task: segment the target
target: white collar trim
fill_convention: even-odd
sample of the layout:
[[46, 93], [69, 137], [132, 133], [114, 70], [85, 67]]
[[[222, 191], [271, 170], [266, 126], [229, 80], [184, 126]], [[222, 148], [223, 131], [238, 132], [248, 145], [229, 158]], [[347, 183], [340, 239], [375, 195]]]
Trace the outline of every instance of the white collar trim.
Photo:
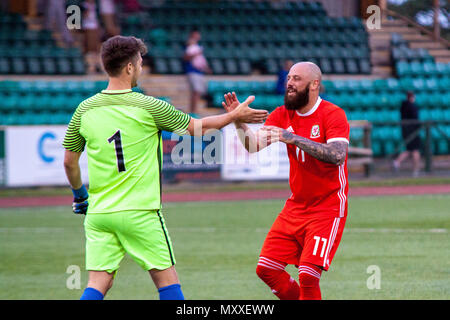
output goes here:
[[296, 111], [297, 115], [304, 117], [308, 116], [314, 113], [317, 109], [322, 101], [321, 97], [319, 96], [315, 104], [312, 109], [305, 113], [301, 113], [298, 111]]

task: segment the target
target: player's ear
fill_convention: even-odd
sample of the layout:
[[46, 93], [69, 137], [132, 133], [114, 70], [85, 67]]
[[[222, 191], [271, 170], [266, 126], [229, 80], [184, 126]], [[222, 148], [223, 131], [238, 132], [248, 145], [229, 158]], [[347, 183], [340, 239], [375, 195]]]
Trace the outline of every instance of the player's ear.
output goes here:
[[313, 90], [319, 90], [320, 88], [320, 81], [316, 79], [314, 81], [313, 79], [311, 83], [310, 84], [310, 88]]
[[126, 70], [127, 74], [131, 74], [133, 71], [134, 66], [133, 66], [132, 62], [129, 62], [126, 67]]

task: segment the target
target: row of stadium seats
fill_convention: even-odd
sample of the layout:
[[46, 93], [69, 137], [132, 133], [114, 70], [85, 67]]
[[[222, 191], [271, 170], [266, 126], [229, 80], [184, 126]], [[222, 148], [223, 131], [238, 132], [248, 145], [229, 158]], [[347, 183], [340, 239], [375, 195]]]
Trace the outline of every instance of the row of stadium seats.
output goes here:
[[[0, 125], [25, 124], [46, 124], [67, 123], [65, 120], [72, 114], [80, 102], [106, 88], [108, 82], [104, 81], [2, 81], [0, 84], [0, 116]], [[56, 118], [50, 121], [46, 120], [49, 114], [55, 114]], [[132, 89], [137, 92], [144, 92], [139, 88]]]
[[107, 84], [107, 81], [57, 81], [37, 80], [35, 81], [2, 81], [0, 87], [0, 94], [16, 93], [23, 94], [29, 93], [36, 94], [42, 94], [46, 93], [53, 94], [59, 94], [59, 93], [68, 95], [79, 94], [86, 96], [92, 95], [106, 88]]
[[47, 58], [31, 57], [15, 57], [9, 58], [0, 56], [0, 74], [15, 74], [19, 75], [23, 74], [48, 75], [62, 75], [77, 74], [81, 75], [86, 73], [86, 68], [84, 59], [82, 57], [78, 58], [62, 58], [64, 57], [55, 58], [45, 57]]
[[434, 76], [443, 77], [450, 76], [450, 63], [437, 63], [428, 61], [423, 63], [418, 62], [414, 62], [410, 63], [403, 61], [398, 61], [395, 66], [396, 73], [398, 77], [421, 77]]
[[46, 30], [28, 30], [25, 23], [20, 15], [8, 13], [0, 12], [0, 74], [40, 74], [51, 75], [86, 74], [86, 68], [84, 58], [80, 50], [76, 48], [65, 49], [57, 47], [50, 31]]
[[400, 61], [407, 62], [419, 62], [423, 63], [428, 62], [434, 62], [434, 58], [429, 54], [428, 50], [423, 48], [411, 49], [409, 46], [409, 42], [403, 39], [401, 35], [397, 33], [392, 33], [391, 38], [391, 45], [392, 49], [391, 52], [391, 56], [392, 60], [395, 64]]
[[189, 10], [193, 10], [201, 12], [206, 11], [208, 12], [217, 10], [217, 8], [221, 8], [221, 10], [251, 11], [262, 12], [266, 11], [271, 12], [275, 9], [288, 13], [291, 12], [301, 12], [313, 15], [321, 15], [325, 13], [321, 3], [317, 2], [287, 1], [282, 1], [275, 3], [272, 1], [228, 1], [221, 0], [215, 1], [191, 1], [171, 1], [157, 2], [159, 1], [150, 2], [150, 8], [152, 12], [155, 10], [161, 10], [166, 12], [171, 12], [175, 9], [184, 12], [189, 12]]
[[6, 45], [15, 46], [19, 46], [21, 47], [28, 46], [32, 47], [37, 46], [54, 46], [54, 41], [50, 31], [46, 30], [36, 30], [18, 29], [8, 30], [8, 28], [2, 29], [0, 31], [0, 48]]
[[[394, 81], [363, 80], [364, 84], [356, 85], [357, 81], [352, 81], [324, 81], [326, 92], [322, 93], [323, 97], [342, 107], [348, 112], [348, 116], [350, 120], [356, 120], [365, 119], [375, 123], [382, 123], [386, 121], [400, 121], [400, 116], [399, 109], [401, 104], [405, 99], [405, 94], [403, 90], [399, 90], [397, 86], [391, 86], [391, 90], [383, 89], [382, 84], [388, 82], [397, 83]], [[212, 98], [212, 103], [214, 107], [221, 108], [221, 103], [223, 100], [223, 94], [233, 89], [240, 97], [244, 97], [255, 94], [256, 98], [252, 106], [270, 111], [283, 104], [283, 95], [275, 95], [275, 83], [271, 81], [255, 82], [235, 81], [237, 82], [229, 81], [222, 83], [218, 81], [210, 81], [208, 91]], [[421, 107], [420, 120], [443, 120], [450, 121], [450, 106], [447, 104], [450, 99], [450, 93], [447, 87], [445, 91], [432, 93], [426, 92], [418, 92], [416, 95], [416, 103]]]
[[285, 59], [316, 61], [320, 65], [324, 73], [353, 74], [371, 74], [370, 51], [368, 43], [368, 34], [361, 19], [355, 17], [349, 18], [336, 18], [328, 16], [320, 3], [308, 2], [286, 2], [275, 4], [269, 1], [249, 1], [228, 3], [214, 2], [214, 6], [205, 5], [200, 2], [175, 2], [151, 3], [147, 8], [148, 12], [126, 17], [120, 22], [124, 35], [134, 35], [144, 39], [150, 46], [149, 54], [153, 64], [153, 72], [163, 74], [178, 74], [183, 72], [182, 59], [186, 39], [192, 27], [198, 27], [201, 33], [205, 56], [209, 60], [214, 74], [250, 74], [256, 67], [261, 73], [274, 74], [280, 70], [280, 60]]
[[[250, 74], [254, 68], [260, 69], [263, 73], [270, 74], [275, 74], [279, 72], [284, 63], [285, 59], [274, 59], [270, 58], [261, 60], [245, 58], [213, 58], [208, 61], [214, 74], [218, 75], [229, 74], [227, 75]], [[323, 73], [330, 74], [370, 74], [371, 68], [369, 58], [363, 58], [359, 59], [351, 58], [344, 59], [338, 58], [331, 59], [327, 58], [322, 58], [318, 59], [311, 57], [298, 57], [288, 57], [294, 61], [303, 60], [314, 62], [321, 67]], [[183, 63], [181, 59], [175, 58], [165, 58], [159, 57], [153, 59], [154, 72], [164, 74], [180, 74], [184, 72]]]
[[[324, 31], [309, 29], [285, 30], [281, 28], [252, 28], [252, 30], [229, 30], [219, 29], [212, 31], [200, 31], [202, 34], [202, 42], [205, 48], [215, 46], [225, 46], [230, 45], [235, 48], [244, 45], [252, 46], [257, 45], [264, 47], [271, 47], [273, 43], [279, 46], [293, 47], [317, 46], [323, 45], [327, 47], [337, 44], [359, 46], [368, 49], [367, 45], [367, 34], [363, 31], [356, 32], [350, 31]], [[122, 34], [136, 36], [152, 44], [152, 47], [169, 47], [176, 50], [178, 46], [183, 47], [188, 36], [189, 31], [182, 32], [178, 31], [168, 32], [161, 29], [155, 29], [152, 33], [140, 28], [135, 30], [133, 29], [124, 30]], [[157, 32], [155, 30], [162, 30]]]
[[[385, 125], [386, 122], [400, 122], [400, 105], [405, 99], [405, 90], [411, 89], [411, 84], [404, 80], [418, 81], [418, 79], [405, 78], [401, 79], [390, 78], [372, 80], [368, 79], [360, 80], [324, 80], [325, 93], [320, 94], [326, 99], [344, 108], [349, 120], [367, 120], [373, 123], [372, 138], [373, 149], [375, 156], [381, 156], [390, 155], [397, 151], [397, 147], [402, 144], [401, 130], [400, 126]], [[271, 111], [283, 104], [283, 96], [274, 94], [276, 85], [275, 81], [229, 81], [209, 81], [207, 90], [212, 97], [213, 106], [220, 108], [224, 93], [233, 90], [242, 99], [249, 95], [255, 95], [256, 98], [251, 107], [264, 109]], [[448, 85], [440, 87], [440, 91], [431, 92], [423, 88], [423, 83], [416, 88], [416, 103], [420, 106], [419, 120], [450, 121], [450, 93]], [[450, 154], [449, 141], [434, 127], [431, 131], [433, 140], [432, 149], [433, 154]], [[362, 138], [362, 130], [351, 130], [351, 140], [356, 141]], [[450, 125], [438, 125], [441, 130], [450, 136]], [[422, 139], [425, 133], [421, 132]], [[435, 79], [441, 86], [443, 78], [440, 83]], [[447, 77], [445, 81], [450, 81]]]
[[[399, 79], [393, 78], [369, 80], [371, 79], [357, 80], [323, 80], [322, 83], [326, 95], [338, 97], [357, 97], [361, 96], [362, 101], [366, 96], [369, 101], [365, 104], [376, 105], [383, 105], [386, 99], [388, 105], [393, 104], [392, 100], [396, 100], [395, 96], [399, 95], [404, 97], [404, 92], [411, 90], [415, 91], [418, 99], [422, 102], [423, 97], [429, 96], [429, 100], [440, 105], [444, 105], [448, 96], [450, 85], [450, 76], [443, 78], [405, 78]], [[275, 92], [275, 81], [210, 81], [208, 85], [208, 92], [213, 96], [216, 94], [222, 94], [230, 90], [234, 90], [238, 92], [248, 92], [251, 94], [269, 94]], [[439, 100], [440, 104], [436, 101], [435, 97]], [[426, 106], [428, 101], [423, 101]], [[380, 101], [377, 102], [378, 96]], [[371, 100], [375, 100], [374, 104]]]

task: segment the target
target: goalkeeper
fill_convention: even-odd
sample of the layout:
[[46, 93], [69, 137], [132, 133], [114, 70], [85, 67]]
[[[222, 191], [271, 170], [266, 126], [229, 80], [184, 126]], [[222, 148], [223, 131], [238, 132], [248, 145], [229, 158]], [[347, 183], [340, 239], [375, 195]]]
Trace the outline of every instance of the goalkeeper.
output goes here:
[[[208, 129], [219, 129], [233, 122], [261, 123], [267, 118], [267, 111], [255, 110], [248, 107], [255, 97], [250, 97], [232, 112], [200, 119], [194, 119], [164, 101], [132, 91], [142, 70], [142, 56], [148, 51], [141, 40], [133, 37], [114, 36], [102, 44], [101, 55], [103, 65], [109, 77], [108, 88], [83, 101], [76, 110], [68, 126], [63, 144], [66, 150], [64, 164], [66, 174], [74, 195], [73, 211], [77, 214], [87, 214], [84, 222], [86, 241], [86, 268], [89, 272], [89, 280], [81, 300], [103, 299], [113, 282], [114, 276], [126, 252], [144, 269], [148, 271], [159, 292], [160, 299], [178, 300], [184, 298], [174, 266], [176, 262], [171, 242], [161, 210], [161, 169], [162, 147], [161, 130], [182, 134], [203, 135]], [[80, 176], [79, 157], [86, 147], [88, 160], [89, 192], [83, 184]]]

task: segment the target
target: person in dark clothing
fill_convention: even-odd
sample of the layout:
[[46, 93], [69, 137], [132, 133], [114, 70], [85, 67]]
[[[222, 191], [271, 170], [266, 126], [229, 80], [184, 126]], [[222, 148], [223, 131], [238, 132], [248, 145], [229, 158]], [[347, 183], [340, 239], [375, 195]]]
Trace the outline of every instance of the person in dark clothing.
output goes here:
[[278, 78], [276, 88], [276, 93], [282, 95], [286, 94], [285, 93], [287, 76], [290, 69], [293, 65], [293, 61], [288, 59], [289, 60], [285, 60], [283, 64], [283, 68], [279, 71], [278, 76]]
[[[402, 136], [405, 142], [406, 146], [406, 151], [402, 152], [393, 162], [394, 171], [398, 171], [402, 162], [412, 155], [413, 163], [413, 176], [417, 177], [419, 173], [420, 169], [420, 154], [419, 150], [421, 146], [421, 141], [419, 135], [417, 135], [411, 140], [409, 139], [413, 133], [420, 129], [420, 124], [407, 124], [402, 126]], [[415, 96], [413, 92], [409, 91], [407, 93], [407, 99], [402, 103], [401, 110], [401, 120], [419, 120], [419, 113], [417, 105], [415, 103]]]

